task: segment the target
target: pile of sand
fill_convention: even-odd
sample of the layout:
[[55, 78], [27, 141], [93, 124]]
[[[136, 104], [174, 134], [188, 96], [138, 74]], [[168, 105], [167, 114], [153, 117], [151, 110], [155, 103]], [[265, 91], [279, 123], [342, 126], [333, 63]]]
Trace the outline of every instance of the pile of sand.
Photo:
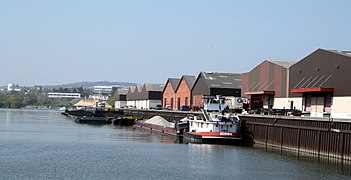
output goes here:
[[167, 120], [160, 116], [155, 116], [145, 121], [144, 123], [156, 125], [166, 127], [170, 127], [171, 125], [171, 123], [167, 121]]

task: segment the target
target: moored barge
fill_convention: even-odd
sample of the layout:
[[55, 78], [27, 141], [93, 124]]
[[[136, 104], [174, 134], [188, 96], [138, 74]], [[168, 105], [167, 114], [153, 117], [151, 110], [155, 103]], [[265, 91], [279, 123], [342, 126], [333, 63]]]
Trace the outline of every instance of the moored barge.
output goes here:
[[240, 131], [239, 124], [239, 117], [235, 115], [228, 115], [230, 114], [225, 115], [221, 114], [210, 114], [206, 111], [202, 109], [203, 117], [195, 116], [189, 116], [181, 120], [183, 122], [188, 122], [189, 126], [188, 132], [184, 133], [184, 137], [191, 142], [204, 143], [210, 143], [229, 144], [241, 142], [242, 138], [242, 135]]

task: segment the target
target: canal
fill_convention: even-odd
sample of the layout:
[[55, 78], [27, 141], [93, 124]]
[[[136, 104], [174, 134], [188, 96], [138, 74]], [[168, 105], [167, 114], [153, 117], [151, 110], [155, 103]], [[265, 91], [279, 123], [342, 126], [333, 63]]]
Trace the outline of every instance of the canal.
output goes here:
[[182, 144], [173, 138], [130, 127], [124, 127], [109, 125], [103, 125], [97, 126], [73, 123], [70, 118], [60, 115], [59, 111], [43, 110], [20, 110], [0, 109], [0, 179], [307, 179], [351, 179], [351, 165], [347, 162], [343, 162], [333, 159], [329, 159], [288, 151], [257, 145], [250, 147], [219, 145], [193, 144]]

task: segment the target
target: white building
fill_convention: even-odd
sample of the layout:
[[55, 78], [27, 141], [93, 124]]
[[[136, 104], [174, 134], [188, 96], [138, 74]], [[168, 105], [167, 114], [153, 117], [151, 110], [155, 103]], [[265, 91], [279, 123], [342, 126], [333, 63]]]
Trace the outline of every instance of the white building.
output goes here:
[[48, 95], [49, 98], [74, 98], [72, 99], [76, 98], [80, 98], [81, 96], [81, 94], [79, 93], [61, 93], [53, 92], [49, 92]]
[[102, 100], [106, 100], [114, 93], [113, 91], [118, 87], [114, 86], [94, 86], [93, 89], [93, 93], [94, 93], [93, 95], [89, 95], [90, 100], [91, 99]]
[[115, 99], [115, 108], [122, 108], [126, 106], [127, 106], [127, 99], [128, 89], [120, 89], [116, 90], [114, 95]]
[[7, 91], [11, 92], [15, 92], [13, 91], [18, 92], [22, 90], [18, 84], [8, 84]]
[[138, 85], [134, 88], [130, 88], [127, 95], [127, 104], [128, 106], [132, 106], [138, 109], [147, 109], [154, 108], [156, 104], [161, 104], [162, 98], [162, 93], [164, 88], [164, 84], [153, 84], [145, 83], [141, 89]]

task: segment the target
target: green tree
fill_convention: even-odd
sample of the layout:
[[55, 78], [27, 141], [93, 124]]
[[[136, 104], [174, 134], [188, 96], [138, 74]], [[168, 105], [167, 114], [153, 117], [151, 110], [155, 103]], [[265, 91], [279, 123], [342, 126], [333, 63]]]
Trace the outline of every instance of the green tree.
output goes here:
[[21, 103], [19, 94], [13, 93], [11, 93], [8, 98], [7, 101], [7, 106], [10, 108], [19, 108], [21, 107]]
[[37, 94], [31, 92], [31, 93], [26, 94], [23, 99], [23, 102], [22, 102], [24, 106], [33, 105], [37, 105]]
[[0, 108], [4, 108], [7, 107], [7, 98], [6, 93], [2, 92], [0, 92]]
[[115, 100], [114, 96], [110, 96], [107, 100], [106, 102], [111, 106], [114, 107], [115, 105]]

